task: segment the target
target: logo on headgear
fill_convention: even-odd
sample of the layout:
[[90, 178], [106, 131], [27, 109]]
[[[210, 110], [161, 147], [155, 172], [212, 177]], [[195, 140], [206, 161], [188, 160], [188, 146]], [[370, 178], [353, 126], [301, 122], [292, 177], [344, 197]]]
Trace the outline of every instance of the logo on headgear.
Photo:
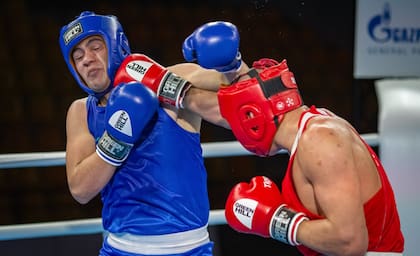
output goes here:
[[280, 111], [284, 109], [285, 107], [284, 103], [282, 102], [277, 102], [276, 106], [277, 110], [281, 110]]
[[64, 33], [63, 38], [66, 45], [72, 40], [80, 34], [83, 33], [83, 28], [81, 24], [82, 23], [78, 23], [71, 27]]

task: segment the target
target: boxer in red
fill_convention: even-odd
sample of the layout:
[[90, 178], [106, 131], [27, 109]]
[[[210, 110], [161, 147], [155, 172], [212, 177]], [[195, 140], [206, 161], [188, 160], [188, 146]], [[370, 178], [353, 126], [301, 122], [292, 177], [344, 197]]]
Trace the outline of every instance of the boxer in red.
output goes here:
[[254, 234], [275, 239], [298, 248], [303, 255], [403, 255], [404, 241], [393, 191], [385, 171], [376, 154], [348, 122], [327, 110], [305, 105], [300, 94], [293, 74], [289, 69], [285, 60], [279, 63], [275, 60], [263, 59], [254, 63], [253, 67], [230, 85], [219, 89], [218, 96], [221, 114], [229, 123], [233, 133], [241, 144], [250, 151], [263, 157], [274, 155], [281, 149], [286, 149], [290, 155], [288, 166], [280, 190], [275, 182], [264, 176], [253, 177], [249, 183], [242, 182], [233, 187], [226, 202], [225, 214], [228, 224], [238, 232]]

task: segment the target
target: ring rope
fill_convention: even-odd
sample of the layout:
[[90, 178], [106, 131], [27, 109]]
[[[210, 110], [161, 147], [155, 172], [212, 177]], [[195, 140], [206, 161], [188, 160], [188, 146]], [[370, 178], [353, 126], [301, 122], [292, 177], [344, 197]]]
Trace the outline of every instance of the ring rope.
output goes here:
[[[95, 234], [104, 232], [101, 218], [93, 218], [89, 219], [51, 222], [9, 225], [4, 225], [0, 226], [0, 240], [9, 240], [35, 238], [43, 237], [72, 235]], [[65, 152], [62, 151], [58, 152], [19, 153], [11, 154], [0, 154], [0, 169], [30, 167], [36, 167], [59, 166], [65, 165]], [[228, 142], [222, 142], [202, 143], [203, 153], [204, 158], [218, 157], [253, 155], [246, 150], [236, 141], [230, 141]], [[224, 214], [224, 209], [210, 210], [209, 225], [222, 225], [227, 224]], [[370, 145], [374, 147], [379, 145], [378, 136], [376, 133], [362, 135], [362, 138]], [[277, 152], [280, 154], [288, 153], [284, 150]]]
[[[90, 218], [92, 219], [87, 219], [64, 221], [49, 222], [25, 224], [7, 225], [0, 226], [0, 240], [9, 240], [24, 239], [44, 237], [76, 235], [97, 234], [104, 232], [101, 218]], [[222, 225], [227, 224], [224, 214], [224, 209], [218, 210], [210, 210], [209, 225]]]
[[[0, 169], [20, 168], [27, 167], [37, 167], [60, 166], [65, 165], [65, 151], [59, 151], [57, 152], [45, 152], [23, 153], [0, 154]], [[238, 141], [229, 141], [227, 142], [220, 142], [202, 143], [203, 153], [203, 157], [208, 158], [220, 157], [252, 155], [252, 153], [243, 148]], [[378, 135], [375, 133], [361, 135], [370, 146], [376, 146], [379, 144], [378, 139]], [[284, 150], [281, 150], [277, 153], [282, 154], [288, 153]]]

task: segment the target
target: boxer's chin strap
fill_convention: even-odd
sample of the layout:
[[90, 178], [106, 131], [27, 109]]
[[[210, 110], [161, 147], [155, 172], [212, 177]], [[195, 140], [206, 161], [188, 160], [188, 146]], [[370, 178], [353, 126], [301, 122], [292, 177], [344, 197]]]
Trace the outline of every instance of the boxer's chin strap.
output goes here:
[[223, 86], [228, 86], [238, 83], [240, 79], [244, 76], [249, 75], [248, 73], [249, 73], [249, 71], [245, 73], [239, 75], [234, 79], [231, 81], [229, 85], [225, 85]]

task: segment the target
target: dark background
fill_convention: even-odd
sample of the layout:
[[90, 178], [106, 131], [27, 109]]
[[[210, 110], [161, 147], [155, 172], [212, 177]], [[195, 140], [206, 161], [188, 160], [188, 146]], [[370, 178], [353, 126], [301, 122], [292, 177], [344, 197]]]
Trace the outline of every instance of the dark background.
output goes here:
[[[195, 28], [209, 21], [222, 20], [229, 21], [237, 25], [241, 36], [241, 50], [244, 60], [249, 63], [262, 57], [280, 59], [287, 58], [290, 69], [294, 72], [306, 104], [328, 108], [349, 121], [363, 134], [377, 131], [377, 101], [372, 80], [354, 80], [353, 75], [353, 58], [355, 1], [300, 1], [296, 0], [282, 1], [238, 1], [138, 1], [132, 0], [72, 1], [49, 3], [42, 1], [11, 0], [0, 3], [0, 80], [2, 84], [0, 98], [0, 154], [34, 152], [65, 151], [65, 119], [68, 106], [74, 99], [86, 96], [75, 82], [66, 67], [58, 45], [59, 29], [84, 10], [91, 10], [101, 14], [113, 14], [118, 16], [130, 41], [132, 51], [144, 53], [164, 65], [171, 65], [183, 61], [181, 49], [182, 42]], [[90, 218], [100, 217], [101, 205], [98, 197], [86, 205], [80, 205], [70, 196], [67, 186], [64, 166], [57, 167], [10, 169], [0, 170], [0, 225], [5, 225]], [[239, 181], [248, 181], [252, 176], [264, 174], [280, 183], [288, 159], [284, 154], [269, 158], [246, 156], [207, 159], [209, 194], [212, 209], [224, 209], [224, 201], [231, 187]], [[102, 236], [94, 235], [0, 241], [0, 255], [97, 255]], [[295, 249], [276, 241], [249, 235], [238, 234], [225, 225], [210, 227], [211, 237], [215, 242], [215, 255], [254, 255], [256, 250], [261, 255], [298, 255]], [[202, 132], [202, 142], [215, 142], [235, 139], [229, 131], [204, 122]]]

